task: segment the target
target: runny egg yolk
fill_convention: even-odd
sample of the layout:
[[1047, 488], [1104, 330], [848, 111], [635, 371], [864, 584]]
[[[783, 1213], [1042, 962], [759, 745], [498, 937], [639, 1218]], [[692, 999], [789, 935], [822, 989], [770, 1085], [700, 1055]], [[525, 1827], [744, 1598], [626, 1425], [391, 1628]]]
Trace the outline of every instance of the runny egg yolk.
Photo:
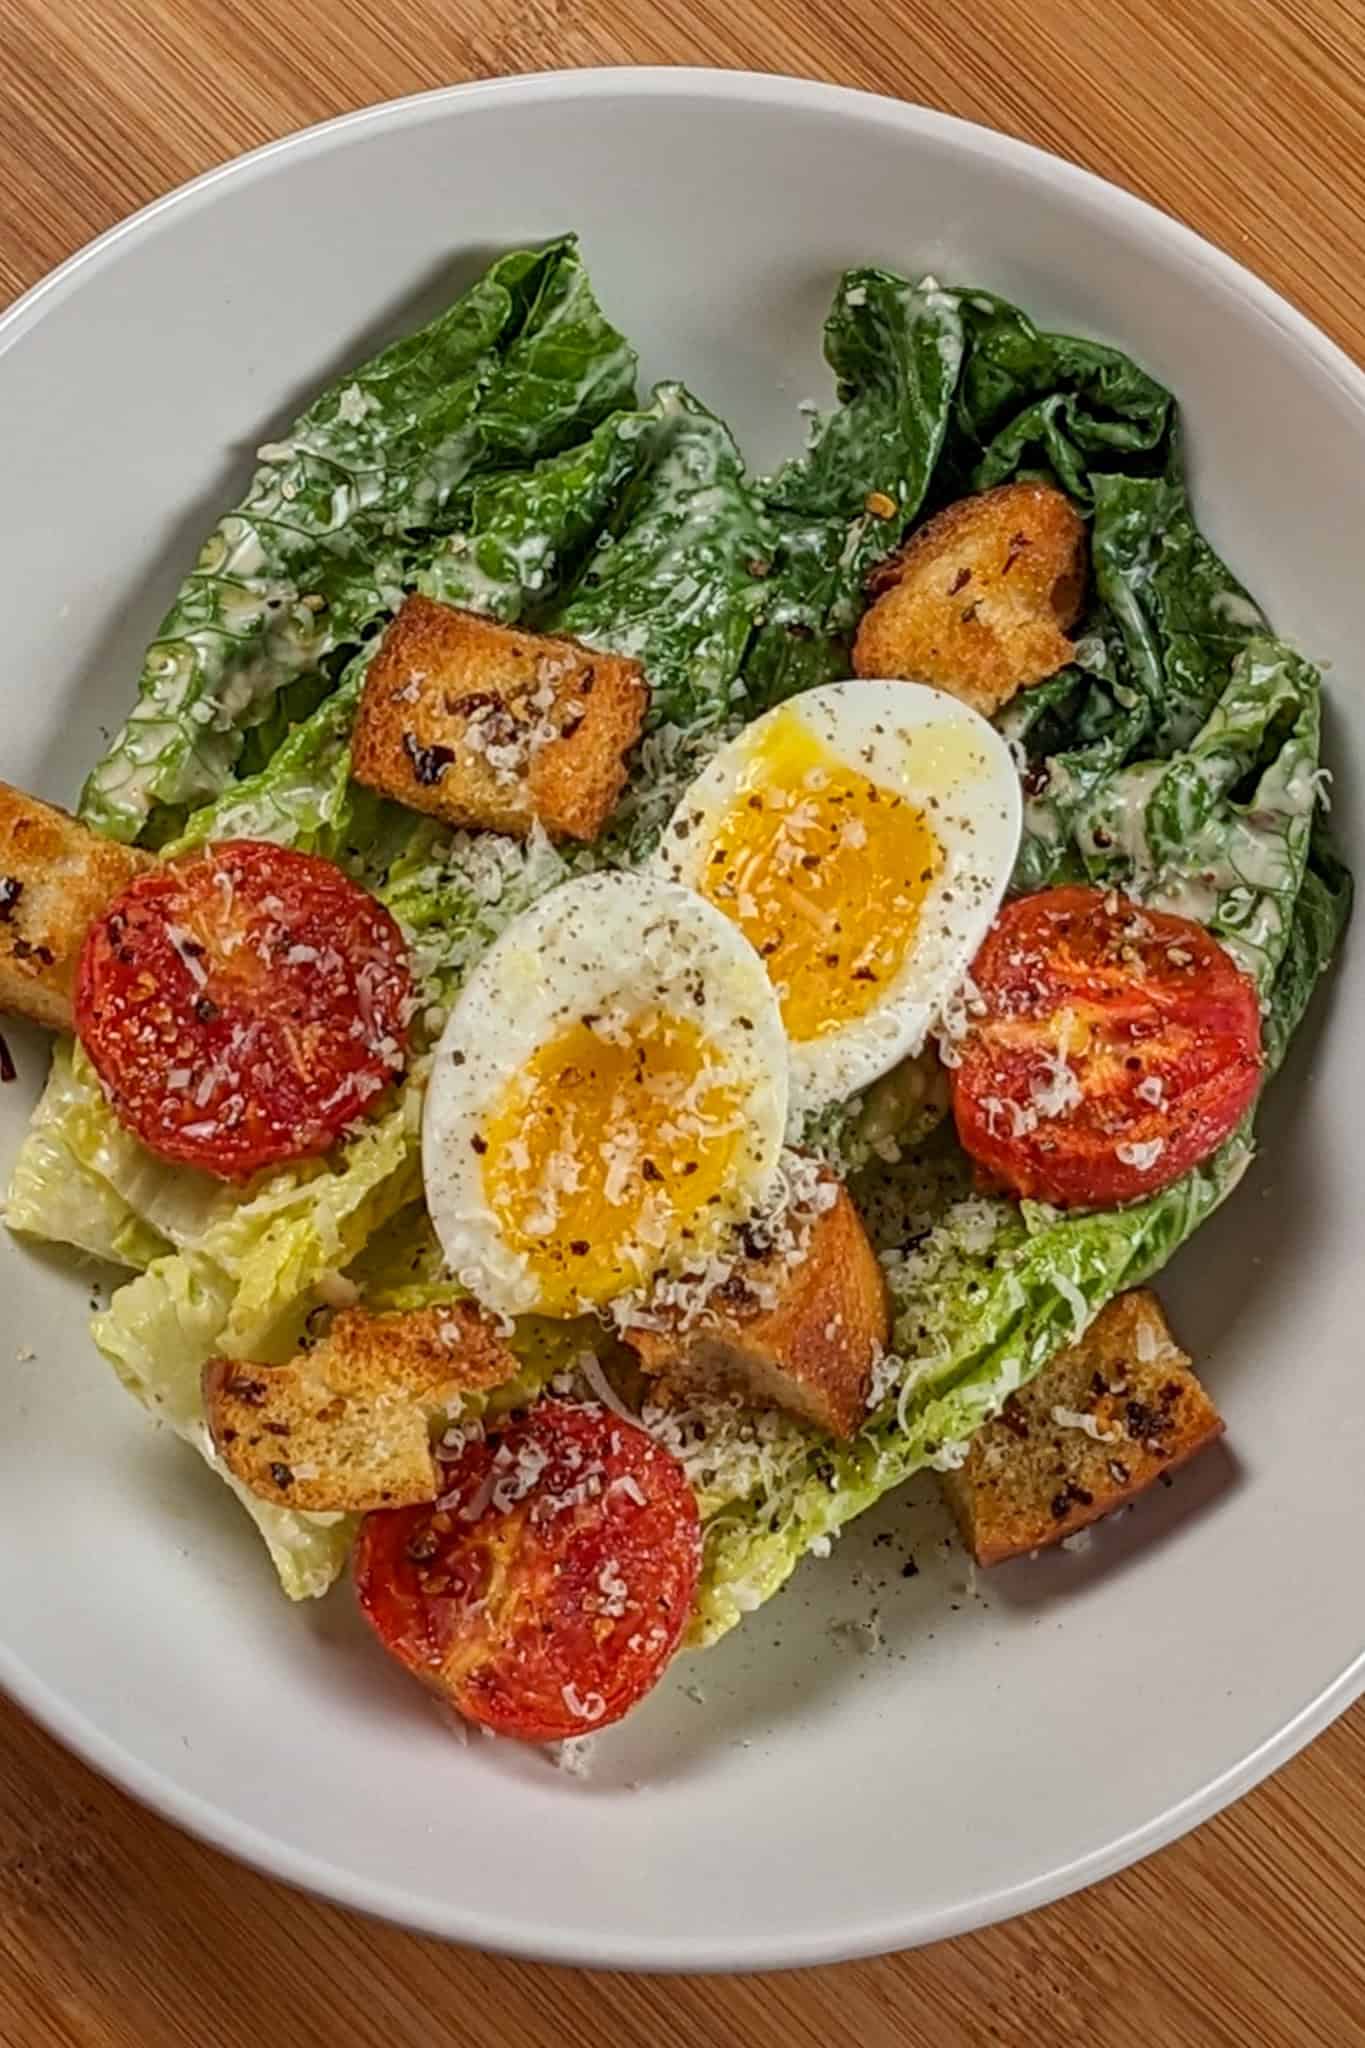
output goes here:
[[793, 715], [774, 718], [749, 757], [730, 808], [712, 828], [700, 880], [701, 891], [736, 923], [765, 961], [791, 1041], [801, 1043], [826, 1037], [869, 1012], [882, 998], [914, 947], [921, 903], [942, 862], [941, 849], [922, 812], [901, 795], [850, 768]]
[[522, 1258], [540, 1287], [539, 1309], [547, 1315], [566, 1315], [607, 1302], [646, 1280], [670, 1249], [709, 1250], [725, 1221], [724, 1197], [744, 1135], [740, 1091], [716, 1063], [701, 1031], [687, 1019], [646, 1010], [632, 1018], [600, 1017], [576, 1021], [544, 1044], [509, 1082], [481, 1134], [483, 1194], [507, 1244]]

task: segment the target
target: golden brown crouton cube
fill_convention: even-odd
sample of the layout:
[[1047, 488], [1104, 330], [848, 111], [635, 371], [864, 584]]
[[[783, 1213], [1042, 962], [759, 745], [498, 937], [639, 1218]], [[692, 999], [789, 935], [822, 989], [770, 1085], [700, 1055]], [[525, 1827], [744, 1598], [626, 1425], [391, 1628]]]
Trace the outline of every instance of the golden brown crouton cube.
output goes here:
[[964, 1466], [943, 1476], [944, 1489], [957, 1517], [965, 1542], [983, 1567], [1046, 1547], [1129, 1502], [1219, 1436], [1224, 1423], [1172, 1338], [1159, 1303], [1149, 1290], [1136, 1290], [1117, 1297], [1100, 1312], [1081, 1341], [1059, 1354], [1030, 1384], [1011, 1396], [1000, 1415], [975, 1435]]
[[386, 631], [368, 672], [352, 740], [352, 771], [359, 782], [452, 825], [525, 836], [537, 820], [553, 838], [592, 841], [602, 829], [626, 781], [625, 755], [641, 732], [648, 692], [638, 663], [566, 639], [531, 633], [414, 594]]
[[1021, 688], [1051, 676], [1073, 657], [1066, 632], [1079, 616], [1085, 581], [1086, 539], [1084, 524], [1064, 493], [1050, 486], [1017, 482], [952, 503], [927, 522], [868, 582], [874, 600], [859, 625], [852, 656], [856, 675], [921, 681], [938, 686], [989, 718]]
[[840, 1437], [851, 1435], [865, 1417], [872, 1370], [888, 1339], [888, 1306], [884, 1276], [852, 1200], [831, 1175], [821, 1175], [822, 1206], [790, 1219], [792, 1243], [777, 1237], [739, 1247], [729, 1274], [694, 1309], [659, 1308], [649, 1316], [659, 1327], [629, 1327], [625, 1332], [645, 1371], [675, 1382], [711, 1382], [737, 1391], [757, 1407], [780, 1407]]
[[62, 1032], [73, 1029], [72, 1000], [76, 967], [87, 928], [153, 857], [105, 839], [62, 810], [0, 782], [0, 1008]]
[[356, 1512], [430, 1501], [439, 1491], [438, 1467], [430, 1442], [430, 1422], [462, 1394], [496, 1386], [516, 1375], [519, 1361], [501, 1340], [491, 1319], [475, 1302], [465, 1300], [421, 1310], [375, 1315], [358, 1308], [338, 1312], [326, 1337], [279, 1368], [220, 1357], [209, 1361], [203, 1372], [204, 1408], [216, 1451], [232, 1474], [259, 1497], [300, 1510]]

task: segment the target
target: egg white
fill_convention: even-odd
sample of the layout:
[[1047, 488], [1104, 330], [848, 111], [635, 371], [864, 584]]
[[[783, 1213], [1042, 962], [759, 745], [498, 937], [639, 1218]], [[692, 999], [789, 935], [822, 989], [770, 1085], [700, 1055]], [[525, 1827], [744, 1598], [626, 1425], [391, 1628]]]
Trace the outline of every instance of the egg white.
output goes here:
[[710, 1063], [739, 1097], [744, 1130], [722, 1202], [705, 1216], [705, 1244], [695, 1230], [686, 1245], [639, 1248], [650, 1273], [703, 1249], [763, 1199], [777, 1169], [788, 1109], [788, 1054], [778, 1004], [761, 961], [735, 925], [696, 894], [656, 874], [595, 874], [555, 887], [511, 925], [472, 970], [457, 999], [435, 1053], [424, 1107], [422, 1164], [428, 1210], [452, 1272], [486, 1305], [510, 1315], [534, 1311], [542, 1305], [541, 1287], [528, 1259], [503, 1234], [485, 1196], [483, 1159], [474, 1143], [508, 1087], [540, 1050], [588, 1015], [629, 1019], [649, 1011], [685, 1020], [700, 1032]]
[[893, 680], [853, 680], [820, 687], [789, 701], [755, 721], [715, 755], [678, 804], [654, 860], [657, 873], [701, 890], [720, 826], [752, 779], [775, 721], [796, 719], [838, 765], [901, 797], [921, 812], [939, 846], [940, 866], [919, 907], [915, 941], [871, 1008], [822, 1036], [791, 1043], [791, 1109], [794, 1120], [860, 1091], [905, 1056], [917, 1052], [961, 980], [996, 914], [1016, 859], [1021, 827], [1021, 798], [1017, 771], [1005, 741], [985, 719], [953, 697], [924, 684]]

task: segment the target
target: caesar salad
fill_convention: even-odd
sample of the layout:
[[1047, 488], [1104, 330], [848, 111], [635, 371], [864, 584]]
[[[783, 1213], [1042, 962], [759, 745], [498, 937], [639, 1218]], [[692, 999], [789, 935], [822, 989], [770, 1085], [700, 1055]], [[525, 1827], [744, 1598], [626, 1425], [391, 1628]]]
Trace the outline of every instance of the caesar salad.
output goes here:
[[237, 1494], [291, 1599], [325, 1595], [346, 1572], [382, 1645], [471, 1722], [527, 1742], [581, 1739], [626, 1714], [684, 1646], [713, 1644], [890, 1489], [934, 1469], [983, 1565], [1075, 1537], [1217, 1437], [1222, 1424], [1146, 1284], [1236, 1186], [1252, 1155], [1257, 1105], [1344, 930], [1351, 886], [1326, 837], [1318, 670], [1274, 629], [1195, 523], [1174, 397], [1116, 348], [1047, 331], [992, 293], [862, 266], [840, 279], [824, 334], [836, 399], [776, 474], [753, 474], [728, 427], [681, 383], [639, 394], [634, 350], [603, 313], [572, 237], [503, 256], [444, 312], [320, 394], [209, 535], [147, 653], [132, 711], [90, 772], [75, 816], [0, 784], [0, 1005], [56, 1032], [51, 1069], [7, 1192], [8, 1227], [120, 1269], [93, 1340], [126, 1386]]

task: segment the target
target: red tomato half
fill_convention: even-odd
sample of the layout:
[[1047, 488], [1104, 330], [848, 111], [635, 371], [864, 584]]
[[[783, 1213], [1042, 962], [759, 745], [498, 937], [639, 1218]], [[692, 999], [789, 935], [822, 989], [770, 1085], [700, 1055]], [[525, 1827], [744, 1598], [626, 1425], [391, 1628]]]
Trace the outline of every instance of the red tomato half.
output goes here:
[[1257, 1092], [1262, 1070], [1259, 1003], [1254, 985], [1202, 926], [1093, 889], [1067, 886], [1018, 899], [1003, 908], [971, 970], [986, 1009], [967, 1034], [953, 1078], [953, 1107], [959, 1138], [971, 1157], [1013, 1192], [1064, 1206], [1112, 1206], [1150, 1194], [1181, 1176], [1215, 1150], [1237, 1125]]
[[362, 1609], [388, 1650], [464, 1715], [502, 1734], [537, 1743], [579, 1736], [617, 1720], [655, 1683], [676, 1647], [691, 1610], [702, 1553], [696, 1500], [679, 1462], [644, 1432], [597, 1405], [545, 1400], [524, 1417], [466, 1447], [448, 1471], [442, 1505], [370, 1513], [357, 1538], [353, 1570]]
[[244, 1178], [265, 1165], [325, 1151], [403, 1068], [411, 984], [403, 938], [389, 913], [330, 862], [260, 841], [229, 841], [138, 876], [88, 932], [80, 958], [75, 997], [77, 1031], [119, 1118], [156, 1154], [228, 1178]]

